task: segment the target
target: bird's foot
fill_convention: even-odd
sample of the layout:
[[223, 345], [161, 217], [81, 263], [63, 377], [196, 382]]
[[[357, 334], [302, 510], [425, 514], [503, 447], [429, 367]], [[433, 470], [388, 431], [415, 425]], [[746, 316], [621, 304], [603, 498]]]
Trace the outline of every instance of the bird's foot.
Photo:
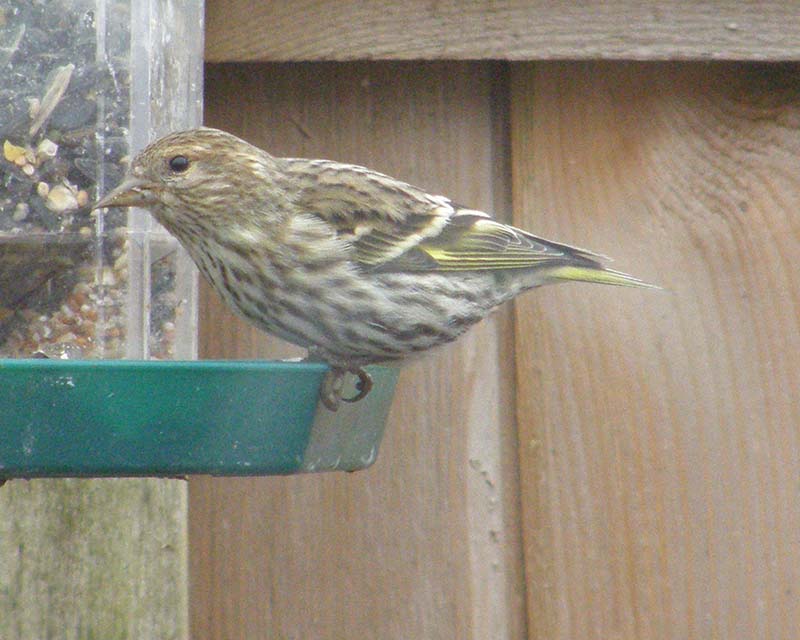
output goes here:
[[355, 385], [357, 392], [355, 395], [349, 398], [343, 398], [344, 401], [352, 403], [359, 401], [368, 395], [373, 386], [373, 381], [371, 375], [362, 368], [355, 369], [351, 369], [350, 372], [358, 377], [358, 380]]
[[[372, 377], [362, 368], [358, 367], [349, 369], [338, 367], [332, 367], [325, 377], [320, 390], [320, 398], [323, 404], [331, 411], [337, 411], [341, 401], [352, 403], [357, 402], [366, 397], [373, 387]], [[356, 384], [356, 394], [350, 397], [344, 397], [342, 394], [345, 377], [349, 372], [359, 378]]]

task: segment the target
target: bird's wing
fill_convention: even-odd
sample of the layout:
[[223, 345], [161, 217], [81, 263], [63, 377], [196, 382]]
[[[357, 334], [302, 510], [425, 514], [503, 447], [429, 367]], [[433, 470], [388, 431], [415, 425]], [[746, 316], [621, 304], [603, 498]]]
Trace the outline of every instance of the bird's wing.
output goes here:
[[[424, 226], [415, 219], [411, 229], [405, 224], [388, 229], [374, 228], [355, 242], [360, 262], [382, 271], [463, 271], [509, 269], [526, 269], [538, 266], [573, 264], [599, 267], [598, 257], [587, 251], [548, 241], [492, 219], [481, 212], [455, 207], [442, 226], [431, 222]], [[403, 247], [401, 254], [389, 259], [383, 259], [396, 247]], [[412, 234], [416, 238], [409, 247], [409, 238]]]
[[354, 248], [356, 261], [363, 269], [375, 271], [460, 271], [529, 268], [534, 266], [576, 264], [601, 268], [597, 260], [601, 257], [587, 251], [545, 240], [495, 220], [483, 212], [460, 207], [444, 197], [431, 195], [413, 186], [364, 168], [325, 161], [294, 161], [293, 172], [304, 183], [296, 200], [303, 210], [317, 215], [333, 226], [339, 235], [349, 241]]

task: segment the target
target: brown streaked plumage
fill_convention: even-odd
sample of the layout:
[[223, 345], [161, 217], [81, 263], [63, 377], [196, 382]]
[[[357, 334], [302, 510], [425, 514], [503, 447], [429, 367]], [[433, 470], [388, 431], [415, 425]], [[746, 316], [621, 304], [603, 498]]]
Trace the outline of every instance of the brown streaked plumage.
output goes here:
[[339, 403], [343, 376], [348, 371], [360, 376], [360, 398], [368, 392], [371, 381], [361, 367], [371, 363], [393, 361], [453, 340], [497, 306], [531, 287], [569, 280], [641, 287], [651, 286], [631, 276], [604, 267], [598, 254], [543, 239], [496, 221], [483, 212], [464, 208], [447, 199], [363, 167], [322, 160], [274, 157], [236, 137], [216, 129], [203, 128], [169, 134], [150, 145], [135, 158], [126, 179], [95, 206], [137, 206], [146, 208], [181, 242], [212, 286], [236, 312], [266, 331], [309, 349], [310, 356], [327, 361], [332, 367], [322, 398], [331, 409]]

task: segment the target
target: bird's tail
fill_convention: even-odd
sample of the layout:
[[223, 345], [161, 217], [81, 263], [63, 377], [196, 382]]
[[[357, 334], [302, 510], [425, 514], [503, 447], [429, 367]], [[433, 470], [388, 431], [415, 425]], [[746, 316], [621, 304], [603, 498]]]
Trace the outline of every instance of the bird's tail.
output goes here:
[[661, 287], [646, 282], [640, 279], [625, 273], [607, 268], [598, 262], [588, 265], [578, 265], [570, 264], [554, 267], [548, 274], [548, 278], [554, 281], [578, 281], [640, 288], [661, 289]]

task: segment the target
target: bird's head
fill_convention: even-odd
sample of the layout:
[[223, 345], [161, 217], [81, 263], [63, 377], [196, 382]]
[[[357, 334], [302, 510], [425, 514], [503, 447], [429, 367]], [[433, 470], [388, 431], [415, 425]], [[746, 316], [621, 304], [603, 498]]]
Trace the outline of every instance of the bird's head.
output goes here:
[[259, 192], [270, 184], [276, 161], [269, 154], [230, 134], [213, 128], [199, 128], [169, 134], [152, 143], [135, 157], [124, 180], [95, 204], [94, 208], [115, 207], [140, 207], [148, 209], [168, 228], [180, 223], [180, 217], [188, 215], [197, 220], [211, 215], [218, 224], [225, 217], [231, 203], [241, 203], [255, 190]]

